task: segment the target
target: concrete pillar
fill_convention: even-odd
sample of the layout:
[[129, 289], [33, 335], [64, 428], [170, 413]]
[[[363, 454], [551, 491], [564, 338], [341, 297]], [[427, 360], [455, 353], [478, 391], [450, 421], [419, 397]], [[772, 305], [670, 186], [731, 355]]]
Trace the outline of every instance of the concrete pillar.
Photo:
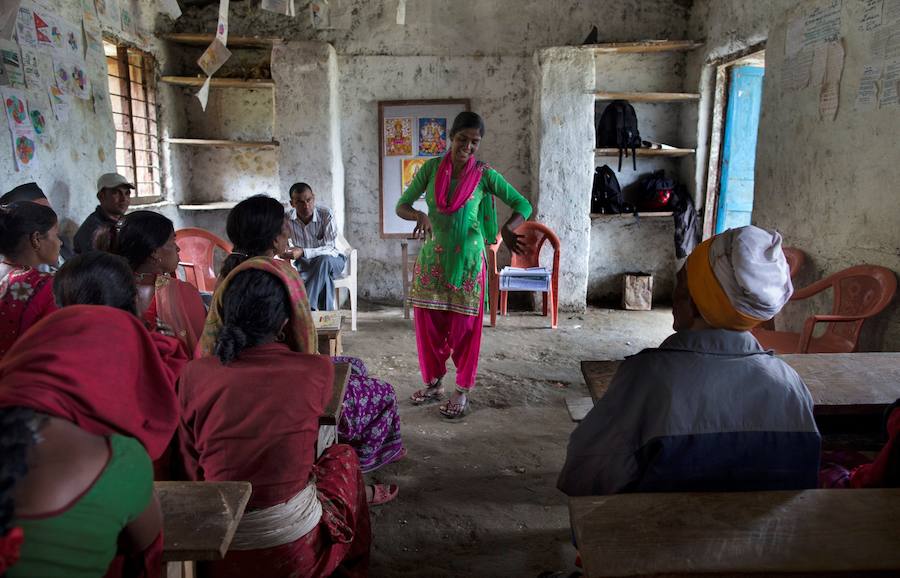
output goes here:
[[339, 231], [344, 229], [344, 171], [341, 153], [337, 55], [334, 49], [329, 43], [308, 41], [291, 41], [273, 47], [271, 67], [275, 86], [275, 105], [274, 138], [280, 142], [278, 177], [282, 199], [287, 200], [289, 188], [294, 183], [300, 181], [309, 183], [316, 194], [316, 202], [329, 207], [334, 211]]
[[594, 96], [595, 72], [593, 55], [589, 49], [573, 47], [541, 49], [535, 53], [534, 105], [532, 109], [532, 139], [533, 187], [537, 200], [534, 219], [550, 227], [560, 237], [562, 254], [559, 290], [559, 303], [561, 310], [582, 311], [586, 308], [590, 245], [590, 194], [593, 180], [594, 160]]

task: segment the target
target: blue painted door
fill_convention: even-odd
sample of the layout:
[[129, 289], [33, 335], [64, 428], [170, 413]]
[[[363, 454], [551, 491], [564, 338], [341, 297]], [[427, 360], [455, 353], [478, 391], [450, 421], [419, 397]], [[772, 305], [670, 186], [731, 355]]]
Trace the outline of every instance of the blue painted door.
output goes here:
[[764, 71], [763, 67], [738, 66], [731, 69], [723, 146], [723, 152], [715, 232], [717, 234], [725, 230], [750, 224], [754, 197], [754, 170]]

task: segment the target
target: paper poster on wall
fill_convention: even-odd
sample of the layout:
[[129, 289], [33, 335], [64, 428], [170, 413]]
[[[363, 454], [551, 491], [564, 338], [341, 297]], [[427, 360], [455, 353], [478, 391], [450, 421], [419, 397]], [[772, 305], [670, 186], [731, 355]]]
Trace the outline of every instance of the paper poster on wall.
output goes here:
[[34, 21], [34, 16], [30, 6], [23, 3], [19, 8], [16, 23], [16, 36], [20, 45], [25, 46], [37, 46], [37, 40]]
[[309, 5], [311, 23], [314, 29], [325, 29], [331, 27], [330, 8], [329, 4], [327, 0], [323, 2], [311, 2]]
[[36, 136], [29, 116], [25, 97], [22, 91], [6, 88], [2, 93], [12, 140], [13, 153], [18, 171], [28, 169], [34, 170], [37, 166]]
[[220, 41], [223, 46], [227, 46], [229, 27], [228, 20], [229, 0], [220, 0], [219, 4], [218, 17], [216, 32], [216, 39]]
[[383, 132], [384, 152], [385, 156], [409, 156], [413, 155], [412, 136], [412, 118], [386, 118], [384, 121]]
[[820, 0], [819, 4], [805, 17], [803, 32], [803, 48], [807, 49], [826, 42], [836, 40], [840, 35], [843, 4], [842, 0]]
[[99, 20], [105, 26], [117, 30], [121, 29], [121, 17], [118, 4], [118, 0], [94, 0], [95, 6]]
[[19, 47], [14, 41], [0, 41], [0, 59], [10, 86], [17, 88], [25, 88], [26, 86], [24, 71], [22, 65], [21, 56], [19, 52]]
[[121, 28], [123, 32], [133, 37], [137, 35], [137, 30], [135, 20], [135, 15], [134, 6], [130, 0], [119, 0], [119, 5], [121, 24]]
[[860, 0], [858, 16], [858, 31], [869, 32], [881, 26], [882, 20], [884, 0]]
[[160, 8], [162, 12], [170, 16], [173, 20], [177, 20], [181, 16], [182, 12], [177, 0], [162, 0], [161, 3]]
[[39, 52], [34, 47], [21, 46], [22, 56], [22, 66], [26, 83], [29, 89], [35, 90], [42, 89], [46, 86], [47, 82], [43, 75]]
[[54, 115], [57, 121], [61, 122], [65, 122], [69, 119], [70, 97], [64, 93], [56, 86], [50, 86], [48, 89], [49, 98]]
[[207, 77], [206, 81], [205, 81], [196, 95], [200, 103], [202, 109], [204, 112], [207, 107], [210, 87], [211, 78]]
[[62, 51], [68, 58], [83, 59], [84, 55], [82, 46], [83, 42], [81, 27], [77, 27], [70, 24], [61, 22], [60, 25], [63, 35], [63, 46]]
[[418, 141], [417, 152], [418, 156], [437, 156], [443, 154], [447, 149], [447, 118], [418, 118]]
[[69, 93], [83, 100], [87, 100], [91, 98], [91, 87], [89, 77], [85, 66], [83, 62], [68, 59], [67, 63], [70, 73], [70, 83], [71, 89]]
[[52, 19], [46, 13], [39, 13], [36, 9], [33, 13], [33, 22], [37, 44], [42, 47], [49, 48], [56, 48], [62, 43], [55, 44], [52, 37], [53, 27]]
[[82, 16], [83, 22], [89, 25], [99, 25], [99, 20], [98, 22], [96, 7], [93, 0], [81, 0], [82, 6]]
[[782, 87], [782, 91], [795, 91], [806, 87], [809, 83], [813, 58], [813, 50], [803, 50], [795, 56], [790, 58], [786, 58], [783, 64], [781, 77]]
[[91, 23], [84, 19], [83, 24], [84, 41], [83, 46], [83, 56], [86, 60], [92, 55], [103, 56], [102, 33], [99, 25], [96, 21]]
[[429, 159], [417, 158], [413, 158], [411, 159], [402, 159], [402, 172], [401, 193], [407, 189], [418, 171], [425, 163]]
[[39, 139], [46, 133], [47, 129], [46, 119], [43, 110], [35, 107], [31, 104], [32, 100], [29, 100], [29, 114], [35, 134]]

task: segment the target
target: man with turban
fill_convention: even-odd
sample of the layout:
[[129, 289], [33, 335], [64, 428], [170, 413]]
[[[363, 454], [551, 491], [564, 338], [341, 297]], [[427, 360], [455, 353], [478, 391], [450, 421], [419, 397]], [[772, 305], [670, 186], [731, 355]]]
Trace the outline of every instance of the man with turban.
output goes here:
[[622, 362], [607, 391], [570, 437], [566, 462], [558, 481], [558, 488], [569, 495], [595, 495], [625, 492], [773, 490], [816, 487], [821, 440], [813, 418], [813, 403], [805, 384], [791, 367], [761, 347], [749, 330], [759, 323], [773, 317], [789, 299], [793, 291], [779, 233], [749, 226], [729, 230], [697, 246], [679, 272], [673, 298], [674, 333], [655, 349], [644, 350]]

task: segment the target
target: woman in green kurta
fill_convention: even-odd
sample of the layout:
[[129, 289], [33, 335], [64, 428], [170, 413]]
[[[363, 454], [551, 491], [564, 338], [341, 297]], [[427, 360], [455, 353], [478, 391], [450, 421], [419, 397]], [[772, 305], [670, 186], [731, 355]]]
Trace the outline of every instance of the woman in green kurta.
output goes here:
[[[457, 387], [450, 399], [439, 408], [444, 417], [455, 418], [464, 415], [468, 404], [467, 394], [474, 385], [481, 339], [483, 310], [486, 292], [485, 243], [496, 240], [498, 231], [494, 196], [513, 208], [513, 214], [500, 230], [505, 244], [514, 252], [520, 252], [521, 243], [514, 230], [530, 216], [533, 207], [497, 172], [474, 158], [484, 133], [484, 123], [476, 113], [464, 112], [456, 117], [450, 132], [450, 153], [426, 162], [398, 201], [395, 213], [403, 219], [417, 222], [413, 234], [425, 240], [415, 266], [409, 301], [413, 306], [420, 367], [425, 387], [412, 394], [411, 401], [416, 404], [443, 398], [442, 376], [446, 373], [446, 359], [451, 356], [457, 369]], [[427, 214], [411, 206], [424, 194], [428, 209]]]

